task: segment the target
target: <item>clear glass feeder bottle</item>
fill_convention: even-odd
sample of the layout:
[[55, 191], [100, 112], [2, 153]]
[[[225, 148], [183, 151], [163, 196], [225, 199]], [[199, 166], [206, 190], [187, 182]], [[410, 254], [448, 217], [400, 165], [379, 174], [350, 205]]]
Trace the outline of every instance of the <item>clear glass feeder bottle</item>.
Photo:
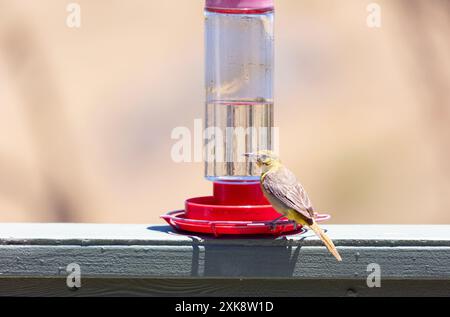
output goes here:
[[205, 42], [206, 46], [205, 85], [206, 90], [205, 177], [213, 182], [254, 182], [259, 180], [260, 175], [255, 163], [248, 160], [243, 154], [273, 148], [273, 74], [274, 48], [273, 27], [274, 13], [272, 0], [207, 0], [205, 11]]

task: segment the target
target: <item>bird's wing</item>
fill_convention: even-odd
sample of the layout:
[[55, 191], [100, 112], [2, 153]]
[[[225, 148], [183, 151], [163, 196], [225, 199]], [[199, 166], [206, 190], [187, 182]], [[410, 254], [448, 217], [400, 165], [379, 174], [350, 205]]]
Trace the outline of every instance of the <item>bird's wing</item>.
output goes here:
[[276, 197], [281, 202], [289, 208], [298, 212], [308, 219], [314, 219], [314, 211], [310, 200], [306, 192], [293, 173], [285, 167], [280, 167], [279, 169], [266, 173], [262, 185], [266, 191]]

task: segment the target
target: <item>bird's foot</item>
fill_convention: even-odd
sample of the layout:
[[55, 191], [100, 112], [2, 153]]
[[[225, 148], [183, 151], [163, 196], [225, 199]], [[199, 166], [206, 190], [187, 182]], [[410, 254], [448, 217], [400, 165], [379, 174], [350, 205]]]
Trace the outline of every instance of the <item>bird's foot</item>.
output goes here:
[[276, 219], [271, 221], [268, 225], [269, 225], [271, 231], [275, 231], [277, 226], [277, 222], [281, 219], [285, 217], [284, 215], [282, 216], [281, 216], [277, 218]]

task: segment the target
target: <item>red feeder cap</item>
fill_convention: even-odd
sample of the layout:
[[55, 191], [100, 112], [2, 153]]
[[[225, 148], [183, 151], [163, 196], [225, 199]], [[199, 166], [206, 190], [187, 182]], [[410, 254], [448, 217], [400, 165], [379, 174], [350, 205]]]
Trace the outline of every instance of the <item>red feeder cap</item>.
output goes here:
[[198, 219], [214, 221], [269, 221], [275, 219], [280, 216], [273, 208], [264, 196], [259, 183], [214, 183], [214, 192], [213, 196], [192, 198], [185, 201], [185, 208], [187, 217], [194, 219]]

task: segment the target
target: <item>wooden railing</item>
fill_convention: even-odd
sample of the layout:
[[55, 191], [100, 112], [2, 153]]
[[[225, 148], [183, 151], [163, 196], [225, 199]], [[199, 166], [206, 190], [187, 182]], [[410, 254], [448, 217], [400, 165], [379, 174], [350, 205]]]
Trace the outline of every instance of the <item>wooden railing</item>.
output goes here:
[[[80, 295], [211, 296], [354, 296], [409, 295], [450, 296], [450, 226], [346, 225], [324, 225], [343, 257], [343, 262], [339, 263], [330, 255], [320, 241], [309, 232], [299, 235], [275, 238], [254, 237], [250, 238], [217, 238], [176, 233], [167, 226], [158, 225], [33, 224], [0, 224], [0, 295]], [[67, 277], [78, 272], [71, 271], [71, 263], [79, 266], [81, 287], [74, 291], [67, 282]]]

